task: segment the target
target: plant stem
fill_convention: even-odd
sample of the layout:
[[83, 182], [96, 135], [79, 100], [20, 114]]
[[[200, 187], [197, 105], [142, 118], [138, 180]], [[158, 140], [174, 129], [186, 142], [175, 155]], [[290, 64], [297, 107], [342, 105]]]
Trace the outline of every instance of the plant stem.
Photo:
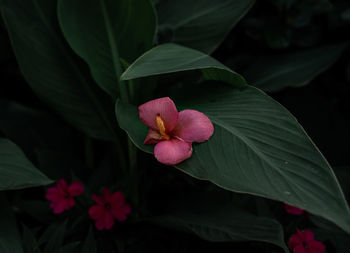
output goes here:
[[137, 150], [136, 146], [132, 143], [130, 139], [128, 139], [129, 167], [129, 175], [131, 180], [132, 178], [132, 191], [133, 201], [136, 206], [138, 206], [139, 202], [139, 190], [138, 185], [139, 187], [138, 180], [139, 176], [138, 173], [137, 154]]

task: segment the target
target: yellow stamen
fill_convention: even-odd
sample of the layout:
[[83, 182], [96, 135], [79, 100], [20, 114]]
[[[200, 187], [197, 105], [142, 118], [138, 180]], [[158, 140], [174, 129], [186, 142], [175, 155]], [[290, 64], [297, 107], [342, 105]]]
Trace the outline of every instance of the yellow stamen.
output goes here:
[[160, 133], [163, 139], [169, 140], [170, 138], [170, 137], [166, 132], [165, 125], [164, 127], [164, 122], [160, 116], [161, 115], [157, 115], [156, 118], [156, 122]]

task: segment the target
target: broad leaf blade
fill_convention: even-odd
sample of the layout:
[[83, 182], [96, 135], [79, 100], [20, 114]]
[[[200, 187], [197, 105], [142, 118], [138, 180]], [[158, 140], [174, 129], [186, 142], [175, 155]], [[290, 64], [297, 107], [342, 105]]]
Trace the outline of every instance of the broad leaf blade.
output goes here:
[[14, 142], [23, 149], [26, 154], [33, 154], [37, 148], [42, 149], [46, 148], [52, 150], [64, 150], [72, 154], [75, 148], [72, 144], [72, 130], [61, 120], [43, 111], [38, 110], [10, 101], [0, 99], [0, 130], [6, 137]]
[[[332, 221], [350, 233], [350, 220], [349, 209], [334, 173], [325, 159], [292, 115], [278, 103], [257, 89], [250, 87], [240, 90], [217, 86], [211, 89], [210, 85], [198, 87], [193, 91], [187, 88], [186, 92], [191, 98], [176, 104], [187, 109], [196, 109], [206, 114], [214, 124], [215, 130], [214, 134], [209, 141], [194, 146], [194, 152], [191, 158], [175, 167], [198, 179], [208, 180], [221, 187], [228, 190], [256, 195], [289, 203]], [[137, 108], [118, 103], [116, 107], [117, 118], [121, 127], [128, 132], [130, 137], [140, 149], [150, 153], [151, 147], [142, 145], [147, 129], [137, 117]], [[206, 91], [201, 94], [201, 89]]]
[[38, 244], [35, 238], [35, 237], [28, 227], [22, 224], [22, 242], [24, 250], [24, 253], [39, 253], [41, 252]]
[[13, 143], [6, 139], [0, 138], [0, 190], [7, 190], [20, 189], [37, 186], [50, 184], [53, 181], [49, 179], [38, 170], [34, 166], [26, 157], [22, 151]]
[[65, 235], [67, 223], [67, 219], [66, 221], [54, 227], [54, 230], [47, 230], [46, 235], [48, 238], [46, 245], [44, 249], [43, 253], [50, 253], [57, 249], [61, 247], [63, 243]]
[[82, 246], [82, 248], [81, 253], [97, 253], [97, 248], [96, 241], [94, 235], [93, 228], [91, 225], [87, 236]]
[[269, 92], [275, 92], [287, 87], [299, 87], [307, 84], [318, 75], [325, 70], [339, 58], [348, 45], [347, 43], [339, 44], [329, 45], [311, 49], [273, 56], [260, 58], [248, 68], [244, 74], [250, 84]]
[[104, 102], [109, 103], [103, 95], [94, 82], [90, 80], [88, 74], [81, 68], [82, 64], [70, 50], [66, 44], [60, 33], [56, 17], [56, 12], [57, 0], [29, 0], [24, 2], [20, 0], [4, 0], [0, 2], [1, 9], [20, 68], [26, 80], [38, 96], [60, 113], [60, 115], [73, 125], [83, 131], [90, 136], [102, 139], [110, 139], [114, 134], [114, 130], [111, 124], [112, 119], [105, 106]]
[[224, 198], [217, 194], [206, 192], [202, 195], [197, 194], [184, 197], [175, 201], [176, 205], [169, 203], [169, 214], [167, 215], [150, 218], [147, 221], [161, 226], [192, 233], [207, 241], [218, 242], [257, 241], [271, 243], [280, 247], [286, 252], [289, 252], [284, 242], [283, 228], [278, 222], [273, 219], [260, 217], [255, 216], [234, 206], [231, 199]]
[[68, 244], [67, 244], [53, 251], [52, 253], [74, 253], [78, 252], [78, 244], [79, 246], [80, 242], [73, 242]]
[[196, 50], [173, 44], [163, 44], [150, 50], [140, 57], [122, 74], [121, 78], [125, 80], [162, 74], [171, 73], [182, 71], [195, 70], [202, 70], [204, 77], [208, 80], [214, 80], [226, 82], [237, 87], [244, 87], [246, 83], [243, 77], [209, 56]]
[[159, 18], [159, 30], [165, 33], [170, 33], [170, 41], [208, 53], [213, 52], [220, 44], [229, 32], [236, 24], [248, 11], [253, 4], [255, 0], [219, 0], [215, 1], [209, 0], [194, 0], [190, 1], [184, 0], [166, 0], [161, 2], [157, 7], [157, 11]]
[[75, 52], [85, 60], [89, 64], [93, 77], [104, 90], [115, 98], [118, 94], [119, 79], [122, 69], [118, 58], [120, 57], [129, 62], [134, 60], [153, 45], [154, 41], [156, 26], [156, 19], [152, 5], [148, 0], [121, 0], [117, 1], [111, 0], [60, 0], [58, 10], [60, 25], [66, 39]]
[[17, 229], [16, 224], [15, 218], [12, 212], [11, 207], [5, 197], [3, 193], [0, 193], [1, 208], [0, 209], [0, 250], [1, 253], [23, 253], [23, 250], [21, 246], [21, 240], [20, 235]]

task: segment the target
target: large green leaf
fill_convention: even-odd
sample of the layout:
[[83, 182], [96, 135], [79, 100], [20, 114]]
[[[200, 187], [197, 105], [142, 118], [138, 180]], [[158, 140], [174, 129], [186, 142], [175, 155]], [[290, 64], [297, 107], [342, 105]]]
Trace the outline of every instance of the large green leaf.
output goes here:
[[94, 235], [93, 228], [94, 227], [90, 226], [87, 236], [85, 240], [82, 245], [82, 248], [81, 253], [97, 253], [97, 246], [96, 241]]
[[250, 84], [269, 92], [279, 91], [284, 88], [289, 87], [302, 86], [307, 84], [318, 75], [325, 70], [339, 58], [348, 45], [349, 44], [337, 44], [324, 46], [307, 50], [306, 50], [266, 57], [262, 57], [256, 60], [256, 62], [249, 66], [249, 67], [244, 74]]
[[105, 97], [101, 97], [103, 92], [89, 79], [88, 71], [83, 71], [82, 64], [76, 56], [69, 49], [60, 33], [56, 17], [56, 12], [57, 0], [30, 0], [26, 1], [16, 0], [2, 0], [0, 3], [1, 9], [21, 71], [31, 87], [37, 94], [42, 99], [49, 104], [55, 109], [69, 122], [83, 131], [90, 136], [103, 139], [109, 139], [114, 134], [114, 130], [111, 124], [112, 117], [109, 118], [108, 109], [103, 102], [110, 102]]
[[0, 99], [0, 131], [9, 139], [13, 141], [23, 149], [26, 154], [34, 153], [36, 149], [41, 148], [39, 149], [47, 148], [53, 150], [61, 150], [63, 149], [67, 152], [72, 153], [75, 147], [72, 143], [73, 138], [71, 129], [61, 120], [47, 113], [11, 101]]
[[156, 47], [150, 50], [140, 57], [122, 74], [121, 78], [125, 80], [161, 74], [192, 70], [202, 70], [205, 78], [209, 80], [217, 80], [226, 82], [237, 87], [244, 87], [246, 83], [243, 77], [238, 74], [208, 55], [195, 50], [178, 45], [169, 43], [171, 44], [164, 44]]
[[41, 251], [34, 235], [29, 228], [22, 224], [22, 243], [24, 251], [24, 253], [41, 253]]
[[87, 61], [90, 67], [93, 76], [100, 86], [112, 96], [116, 97], [118, 93], [118, 84], [122, 69], [119, 60], [119, 56], [130, 63], [145, 51], [152, 47], [154, 41], [156, 26], [156, 19], [153, 8], [149, 0], [59, 0], [59, 4], [58, 11], [61, 28], [68, 42], [77, 54]]
[[0, 193], [1, 208], [0, 209], [0, 253], [23, 253], [23, 250], [21, 246], [21, 240], [20, 235], [17, 229], [16, 224], [15, 218], [12, 212], [11, 207], [5, 197], [3, 193]]
[[[350, 218], [349, 209], [334, 173], [325, 159], [292, 115], [278, 103], [256, 88], [250, 87], [240, 90], [209, 83], [209, 85], [202, 85], [193, 89], [188, 87], [180, 92], [189, 97], [176, 100], [181, 108], [187, 108], [196, 109], [208, 115], [214, 124], [215, 130], [214, 134], [209, 141], [194, 146], [194, 152], [191, 158], [175, 166], [180, 170], [198, 179], [208, 180], [225, 189], [237, 192], [247, 193], [285, 202], [298, 206], [310, 212], [330, 220], [350, 233]], [[137, 107], [124, 104], [118, 102], [116, 108], [117, 118], [121, 127], [127, 132], [134, 143], [141, 149], [147, 152], [151, 151], [153, 147], [142, 145], [147, 132], [147, 128], [138, 117]]]
[[288, 253], [289, 251], [284, 242], [283, 228], [276, 220], [268, 218], [259, 217], [237, 208], [231, 199], [225, 198], [217, 194], [205, 193], [185, 196], [180, 199], [174, 200], [168, 205], [169, 213], [166, 215], [158, 216], [146, 219], [146, 221], [165, 227], [187, 232], [192, 233], [205, 240], [216, 242], [257, 241], [271, 243], [283, 248]]
[[47, 229], [42, 236], [39, 241], [39, 244], [44, 243], [46, 244], [43, 253], [50, 253], [55, 251], [53, 250], [60, 248], [62, 245], [64, 241], [65, 233], [67, 229], [67, 224], [68, 220], [66, 220], [62, 223], [53, 224], [49, 227]]
[[159, 19], [159, 25], [160, 35], [166, 36], [168, 32], [170, 41], [177, 43], [208, 53], [210, 53], [214, 51], [224, 39], [229, 32], [236, 24], [248, 11], [253, 4], [255, 0], [194, 0], [190, 1], [184, 0], [164, 0], [159, 3], [157, 7], [157, 11]]
[[26, 157], [22, 151], [13, 143], [6, 139], [0, 138], [0, 190], [6, 190], [19, 189], [49, 184], [53, 181], [49, 179], [38, 170], [34, 166]]

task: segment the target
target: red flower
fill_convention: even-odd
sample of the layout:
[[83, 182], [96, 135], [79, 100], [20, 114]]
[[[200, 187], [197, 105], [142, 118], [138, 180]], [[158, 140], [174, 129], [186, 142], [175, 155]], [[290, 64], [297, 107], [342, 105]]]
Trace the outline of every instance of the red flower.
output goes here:
[[79, 182], [72, 182], [68, 187], [66, 180], [64, 179], [60, 179], [59, 181], [58, 179], [56, 186], [55, 186], [48, 188], [45, 198], [51, 201], [50, 206], [53, 210], [54, 213], [57, 214], [61, 213], [65, 210], [69, 210], [71, 208], [75, 205], [75, 202], [74, 197], [80, 195], [84, 192], [84, 186]]
[[286, 203], [285, 204], [285, 208], [286, 212], [294, 215], [300, 215], [304, 213], [304, 210], [300, 208], [290, 205]]
[[131, 211], [131, 207], [125, 202], [125, 195], [121, 192], [114, 192], [112, 195], [108, 189], [104, 188], [102, 191], [102, 196], [100, 197], [93, 194], [92, 198], [97, 204], [90, 207], [89, 212], [90, 217], [95, 220], [95, 225], [98, 230], [109, 229], [113, 227], [114, 223], [114, 219], [116, 219], [120, 222], [126, 220], [127, 216]]
[[293, 253], [324, 253], [325, 251], [325, 246], [322, 242], [315, 240], [314, 239], [314, 233], [309, 230], [299, 231], [301, 230], [297, 229], [297, 234], [293, 234], [291, 237], [288, 245], [291, 250], [293, 250]]
[[149, 131], [143, 144], [156, 144], [154, 148], [154, 155], [159, 162], [169, 165], [175, 165], [191, 157], [193, 151], [192, 147], [192, 143], [195, 142], [201, 143], [207, 141], [212, 135], [214, 131], [213, 125], [208, 117], [199, 111], [193, 110], [184, 110], [179, 113], [173, 101], [168, 97], [156, 99], [139, 106], [139, 116], [143, 123], [149, 127]]

